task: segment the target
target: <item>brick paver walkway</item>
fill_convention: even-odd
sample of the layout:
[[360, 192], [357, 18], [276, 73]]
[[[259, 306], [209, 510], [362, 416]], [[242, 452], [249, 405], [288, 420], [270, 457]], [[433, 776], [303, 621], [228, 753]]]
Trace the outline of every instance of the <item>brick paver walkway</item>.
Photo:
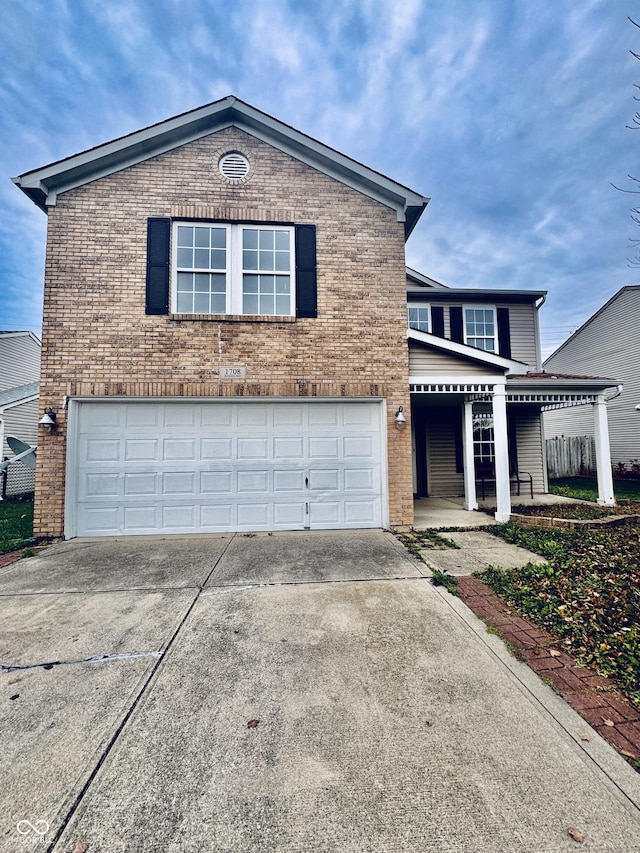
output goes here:
[[513, 612], [490, 588], [477, 578], [467, 576], [458, 578], [458, 594], [467, 606], [488, 625], [496, 629], [504, 641], [511, 645], [535, 672], [549, 681], [562, 696], [591, 726], [621, 754], [631, 760], [640, 761], [640, 709], [635, 706], [605, 678], [600, 676], [590, 668], [577, 666], [575, 660], [559, 647], [557, 638]]
[[0, 568], [1, 568], [19, 560], [20, 559], [20, 555], [18, 551], [14, 551], [3, 554], [0, 554]]

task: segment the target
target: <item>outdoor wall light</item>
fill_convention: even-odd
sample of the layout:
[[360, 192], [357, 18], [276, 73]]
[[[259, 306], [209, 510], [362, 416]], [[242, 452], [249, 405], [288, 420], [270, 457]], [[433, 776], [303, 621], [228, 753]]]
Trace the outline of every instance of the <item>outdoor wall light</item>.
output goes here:
[[402, 429], [406, 424], [406, 419], [403, 412], [403, 408], [404, 407], [400, 406], [397, 411], [395, 415], [395, 419], [396, 427]]
[[39, 424], [44, 426], [49, 428], [52, 432], [56, 425], [56, 415], [53, 409], [49, 407], [46, 407], [43, 417], [40, 419]]

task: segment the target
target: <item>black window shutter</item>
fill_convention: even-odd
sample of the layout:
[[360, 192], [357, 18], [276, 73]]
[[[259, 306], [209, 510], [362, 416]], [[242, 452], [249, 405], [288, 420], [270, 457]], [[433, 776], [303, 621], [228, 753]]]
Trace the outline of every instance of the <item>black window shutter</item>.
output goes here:
[[170, 248], [170, 218], [148, 218], [147, 223], [147, 263], [146, 286], [146, 315], [165, 315], [169, 313]]
[[443, 338], [444, 336], [444, 309], [440, 306], [431, 307], [431, 326], [433, 335]]
[[451, 306], [449, 310], [450, 317], [451, 337], [452, 342], [464, 343], [463, 320], [462, 307]]
[[317, 317], [317, 276], [316, 253], [316, 225], [295, 225], [296, 253], [296, 317], [313, 318]]
[[497, 309], [498, 344], [499, 354], [506, 358], [511, 358], [510, 322], [509, 315], [509, 308], [498, 308]]

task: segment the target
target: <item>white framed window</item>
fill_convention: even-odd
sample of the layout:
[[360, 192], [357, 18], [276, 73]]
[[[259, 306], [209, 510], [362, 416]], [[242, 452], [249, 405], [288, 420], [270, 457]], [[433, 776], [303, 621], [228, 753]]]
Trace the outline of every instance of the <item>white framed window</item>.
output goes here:
[[487, 415], [473, 414], [473, 435], [474, 457], [476, 464], [484, 466], [489, 466], [494, 464], [495, 454], [495, 438], [494, 433], [493, 418]]
[[410, 328], [429, 333], [431, 332], [431, 325], [430, 306], [408, 306], [408, 324]]
[[496, 312], [493, 306], [464, 307], [464, 340], [467, 345], [475, 347], [491, 352], [497, 352], [496, 339]]
[[294, 273], [295, 252], [294, 227], [177, 221], [173, 223], [172, 244], [172, 309], [175, 313], [192, 314], [274, 315], [291, 316], [295, 313]]

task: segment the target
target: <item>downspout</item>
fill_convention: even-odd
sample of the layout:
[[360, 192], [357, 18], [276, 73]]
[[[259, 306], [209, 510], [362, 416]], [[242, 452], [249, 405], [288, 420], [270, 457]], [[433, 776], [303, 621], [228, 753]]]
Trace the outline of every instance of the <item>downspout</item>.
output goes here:
[[615, 399], [619, 396], [621, 395], [623, 388], [623, 384], [619, 383], [616, 387], [616, 391], [609, 397], [605, 397], [605, 403], [607, 403]]

